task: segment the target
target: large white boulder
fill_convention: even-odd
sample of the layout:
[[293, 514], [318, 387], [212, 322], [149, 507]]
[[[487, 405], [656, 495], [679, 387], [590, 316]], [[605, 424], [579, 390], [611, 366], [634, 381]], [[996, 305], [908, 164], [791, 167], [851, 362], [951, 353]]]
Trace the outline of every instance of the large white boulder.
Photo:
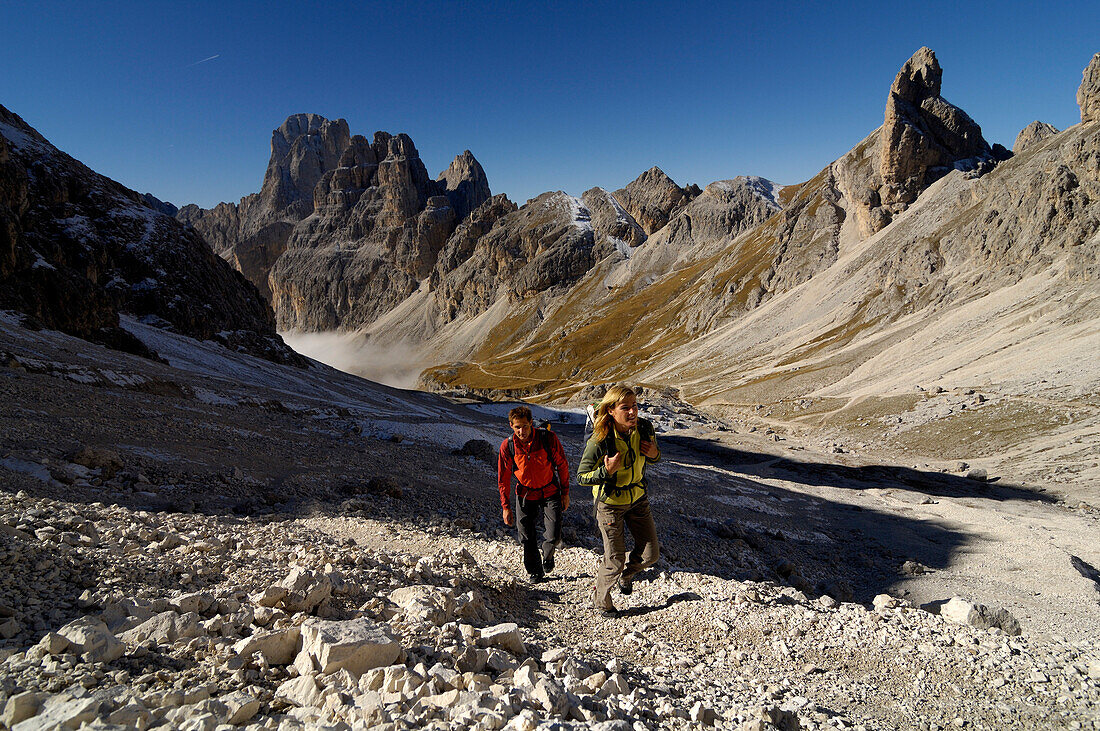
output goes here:
[[125, 651], [125, 645], [115, 637], [101, 620], [86, 616], [73, 621], [58, 630], [58, 634], [66, 638], [73, 645], [75, 650], [88, 658], [92, 662], [111, 662], [122, 656]]
[[388, 626], [376, 623], [366, 618], [338, 621], [310, 618], [301, 625], [302, 653], [312, 659], [316, 668], [323, 674], [333, 673], [343, 668], [356, 675], [360, 675], [368, 670], [393, 664], [401, 654], [402, 648], [390, 633]]
[[456, 607], [455, 592], [449, 588], [426, 585], [400, 587], [389, 595], [390, 600], [403, 609], [406, 615], [411, 618], [437, 625], [441, 625], [452, 620], [455, 615]]
[[159, 644], [175, 643], [178, 639], [196, 637], [205, 633], [199, 624], [200, 618], [196, 613], [181, 614], [170, 610], [158, 614], [131, 629], [120, 634], [120, 639], [129, 644], [140, 644], [149, 640], [153, 640]]
[[485, 647], [497, 647], [517, 655], [525, 653], [525, 648], [520, 630], [516, 623], [503, 623], [494, 626], [483, 628], [480, 633], [479, 644]]

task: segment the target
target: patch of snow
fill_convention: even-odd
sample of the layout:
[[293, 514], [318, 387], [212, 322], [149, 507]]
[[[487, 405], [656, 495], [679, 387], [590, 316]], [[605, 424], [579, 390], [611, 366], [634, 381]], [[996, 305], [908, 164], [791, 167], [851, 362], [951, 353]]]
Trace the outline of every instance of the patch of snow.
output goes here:
[[141, 385], [148, 382], [147, 379], [139, 375], [120, 373], [110, 370], [101, 370], [102, 376], [112, 383], [119, 386], [125, 387]]
[[239, 402], [235, 399], [229, 398], [210, 390], [199, 388], [195, 388], [194, 393], [195, 399], [205, 404], [213, 405], [236, 406]]
[[570, 207], [573, 225], [582, 231], [589, 232], [594, 230], [591, 221], [591, 213], [579, 198], [571, 196], [566, 196]]
[[34, 253], [36, 258], [35, 262], [31, 266], [32, 269], [45, 269], [56, 270], [55, 267], [44, 259], [39, 252], [35, 251]]
[[609, 192], [601, 188], [600, 190], [604, 193], [610, 203], [616, 212], [616, 220], [620, 223], [629, 223], [633, 222], [633, 219], [616, 198]]
[[777, 208], [782, 208], [779, 199], [779, 192], [786, 186], [780, 186], [765, 178], [758, 176], [742, 176], [737, 179], [742, 180], [756, 193], [770, 202]]
[[609, 237], [609, 241], [614, 244], [616, 251], [623, 256], [623, 258], [628, 259], [632, 256], [633, 250], [628, 243], [615, 237]]
[[11, 458], [0, 460], [0, 467], [4, 467], [10, 471], [27, 474], [45, 483], [50, 483], [54, 481], [47, 468], [42, 464]]
[[67, 235], [80, 242], [84, 242], [92, 238], [95, 233], [86, 216], [80, 215], [76, 215], [71, 217], [63, 219], [58, 219], [57, 222]]
[[500, 434], [485, 429], [459, 424], [452, 424], [437, 422], [409, 422], [389, 420], [363, 420], [358, 423], [363, 433], [383, 440], [396, 436], [414, 443], [437, 444], [450, 449], [460, 449], [467, 441], [478, 439], [497, 445], [506, 429], [502, 429]]
[[46, 151], [45, 146], [41, 143], [20, 130], [6, 123], [0, 122], [0, 135], [4, 136], [9, 142], [13, 148], [21, 152], [32, 151], [40, 153]]
[[571, 409], [562, 409], [533, 404], [518, 402], [493, 402], [491, 403], [475, 404], [468, 407], [473, 410], [485, 414], [499, 417], [502, 421], [506, 420], [508, 413], [513, 407], [523, 405], [531, 409], [535, 421], [548, 421], [556, 423], [581, 425], [585, 423], [586, 415], [583, 408]]

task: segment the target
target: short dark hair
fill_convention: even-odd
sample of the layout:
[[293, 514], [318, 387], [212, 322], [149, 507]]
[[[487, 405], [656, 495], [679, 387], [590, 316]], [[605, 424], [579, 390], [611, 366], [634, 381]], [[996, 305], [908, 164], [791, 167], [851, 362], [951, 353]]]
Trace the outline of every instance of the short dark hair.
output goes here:
[[530, 408], [526, 406], [517, 406], [511, 409], [508, 414], [509, 425], [515, 419], [524, 419], [528, 421], [533, 421], [533, 416]]

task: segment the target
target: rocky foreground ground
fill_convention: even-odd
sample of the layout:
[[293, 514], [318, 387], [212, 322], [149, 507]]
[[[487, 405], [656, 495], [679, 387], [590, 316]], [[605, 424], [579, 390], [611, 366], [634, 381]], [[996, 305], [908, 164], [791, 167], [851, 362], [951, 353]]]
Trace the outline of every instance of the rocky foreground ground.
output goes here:
[[[429, 396], [379, 388], [324, 369], [298, 371], [131, 325], [168, 363], [121, 355], [46, 331], [28, 331], [0, 320], [0, 656], [0, 723], [9, 728], [366, 728], [689, 728], [1100, 728], [1100, 651], [1094, 570], [1097, 517], [1093, 508], [996, 483], [816, 453], [784, 438], [770, 454], [753, 437], [684, 411], [662, 423], [665, 456], [652, 497], [664, 555], [628, 597], [615, 597], [624, 616], [610, 621], [594, 616], [589, 599], [598, 546], [580, 493], [567, 514], [566, 541], [548, 583], [525, 584], [514, 539], [501, 525], [486, 440], [502, 436], [500, 415], [467, 410]], [[562, 426], [567, 451], [577, 452], [579, 433]]]
[[522, 575], [515, 544], [460, 517], [404, 520], [371, 518], [399, 499], [383, 495], [312, 507], [308, 515], [219, 516], [137, 510], [78, 499], [97, 491], [77, 480], [73, 502], [2, 492], [0, 633], [9, 638], [0, 652], [0, 694], [6, 702], [1, 720], [8, 728], [190, 728], [570, 728], [637, 729], [711, 726], [742, 729], [909, 728], [1100, 728], [1100, 641], [1020, 636], [1018, 625], [969, 604], [947, 619], [883, 594], [869, 607], [770, 583], [740, 582], [691, 572], [655, 571], [618, 602], [625, 615], [612, 621], [596, 618], [586, 600], [597, 555], [587, 548], [564, 548], [549, 582], [533, 586], [515, 578]]

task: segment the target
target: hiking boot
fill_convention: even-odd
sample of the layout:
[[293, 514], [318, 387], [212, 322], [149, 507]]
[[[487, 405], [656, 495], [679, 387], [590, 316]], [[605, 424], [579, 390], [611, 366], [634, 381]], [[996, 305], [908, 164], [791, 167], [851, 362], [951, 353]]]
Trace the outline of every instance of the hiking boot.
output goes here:
[[555, 561], [552, 555], [543, 560], [543, 565], [545, 573], [548, 574], [552, 572], [555, 565]]
[[617, 582], [617, 585], [621, 594], [624, 595], [631, 595], [633, 588], [633, 584], [632, 580], [625, 580], [620, 577]]
[[534, 584], [542, 583], [545, 580], [545, 576], [542, 574], [528, 574], [528, 579], [529, 583]]
[[609, 619], [618, 619], [620, 615], [619, 610], [613, 607], [608, 609], [599, 609], [597, 610], [599, 614], [602, 618]]

